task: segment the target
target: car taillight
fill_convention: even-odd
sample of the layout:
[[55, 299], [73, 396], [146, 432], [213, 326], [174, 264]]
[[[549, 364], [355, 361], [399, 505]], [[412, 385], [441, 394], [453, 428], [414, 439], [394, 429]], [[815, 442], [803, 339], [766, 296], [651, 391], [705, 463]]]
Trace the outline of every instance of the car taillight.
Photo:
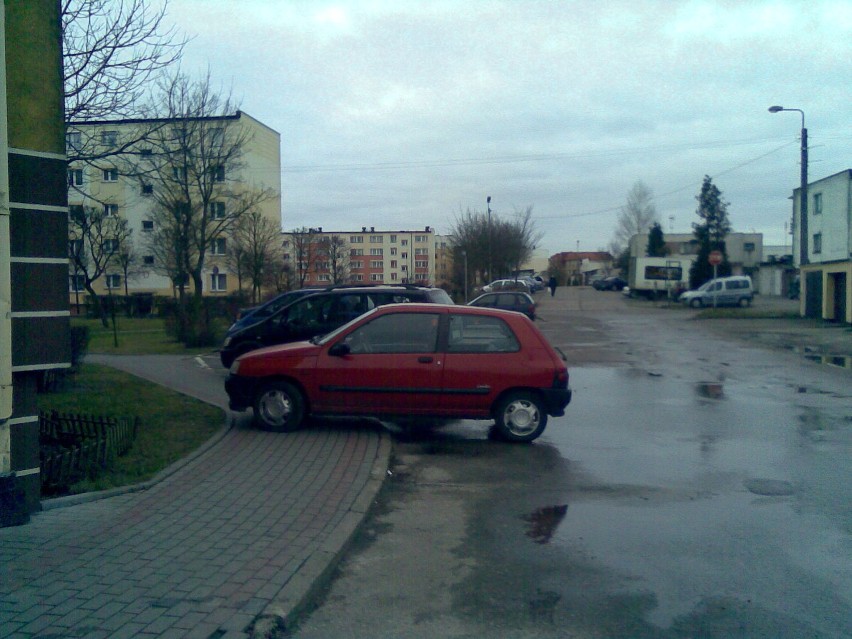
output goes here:
[[552, 387], [556, 389], [567, 389], [569, 380], [569, 375], [567, 369], [562, 369], [555, 372], [553, 380]]

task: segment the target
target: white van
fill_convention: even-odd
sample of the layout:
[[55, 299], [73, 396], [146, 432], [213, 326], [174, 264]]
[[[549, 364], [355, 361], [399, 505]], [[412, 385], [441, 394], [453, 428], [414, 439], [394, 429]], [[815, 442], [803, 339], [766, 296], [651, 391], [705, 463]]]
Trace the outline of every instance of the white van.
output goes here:
[[678, 300], [694, 308], [699, 308], [705, 306], [739, 306], [746, 307], [751, 304], [754, 292], [751, 278], [747, 276], [731, 276], [708, 281], [697, 289], [683, 293]]

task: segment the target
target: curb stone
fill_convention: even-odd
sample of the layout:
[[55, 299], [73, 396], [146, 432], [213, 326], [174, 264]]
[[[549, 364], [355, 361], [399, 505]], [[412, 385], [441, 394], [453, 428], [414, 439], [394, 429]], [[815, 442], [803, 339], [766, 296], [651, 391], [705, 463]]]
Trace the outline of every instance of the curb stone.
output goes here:
[[285, 637], [299, 618], [315, 599], [317, 595], [331, 580], [335, 571], [367, 517], [384, 482], [387, 472], [392, 446], [390, 436], [383, 432], [370, 473], [370, 477], [343, 520], [324, 543], [322, 547], [302, 564], [277, 596], [254, 621], [248, 630], [250, 639], [279, 639]]

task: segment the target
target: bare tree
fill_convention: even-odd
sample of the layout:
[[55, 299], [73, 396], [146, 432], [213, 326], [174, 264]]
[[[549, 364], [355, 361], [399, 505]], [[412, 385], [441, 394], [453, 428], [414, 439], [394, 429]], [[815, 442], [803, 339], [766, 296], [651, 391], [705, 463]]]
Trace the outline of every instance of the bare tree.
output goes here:
[[[162, 264], [171, 272], [183, 306], [188, 282], [192, 282], [195, 305], [200, 308], [203, 291], [203, 272], [211, 250], [221, 255], [229, 240], [228, 236], [242, 216], [256, 209], [275, 195], [271, 189], [246, 184], [240, 178], [245, 148], [250, 141], [250, 132], [240, 125], [238, 117], [225, 115], [237, 111], [229, 96], [220, 96], [211, 89], [209, 75], [197, 82], [177, 73], [162, 84], [163, 119], [169, 126], [156, 122], [146, 138], [151, 150], [146, 160], [135, 165], [135, 175], [142, 184], [155, 182], [157, 187], [152, 195], [155, 205], [152, 212], [156, 232], [152, 235], [152, 250], [157, 243], [169, 253]], [[127, 167], [126, 173], [132, 172], [134, 167]]]
[[267, 271], [271, 268], [275, 268], [276, 256], [281, 252], [280, 227], [257, 210], [252, 210], [243, 215], [234, 226], [231, 245], [241, 265], [241, 269], [247, 276], [251, 284], [251, 296], [253, 304], [259, 302], [262, 288], [268, 279]]
[[328, 262], [331, 279], [333, 284], [340, 284], [345, 283], [349, 280], [350, 270], [350, 248], [348, 242], [344, 237], [337, 235], [331, 235], [323, 238], [320, 243], [320, 248]]
[[[92, 284], [117, 264], [117, 256], [121, 250], [121, 246], [129, 240], [131, 232], [126, 219], [113, 215], [108, 215], [101, 209], [93, 207], [73, 206], [69, 213], [69, 241], [76, 243], [76, 248], [70, 253], [75, 273], [82, 276], [83, 286], [91, 297], [97, 314], [106, 328], [108, 324], [101, 299]], [[106, 283], [111, 286], [111, 282]]]
[[290, 231], [290, 235], [293, 251], [291, 255], [291, 263], [295, 264], [294, 273], [300, 289], [303, 288], [306, 280], [313, 267], [316, 257], [317, 242], [315, 229], [304, 227]]
[[165, 24], [168, 1], [154, 2], [147, 0], [62, 0], [61, 19], [63, 38], [63, 75], [65, 91], [65, 119], [70, 122], [136, 117], [142, 114], [143, 97], [158, 74], [180, 59], [186, 39], [179, 35], [175, 27]]
[[623, 252], [629, 245], [631, 239], [634, 235], [647, 233], [658, 218], [651, 191], [642, 181], [636, 181], [628, 193], [626, 205], [621, 210], [615, 231], [613, 240], [610, 244], [609, 250], [612, 255], [617, 255]]
[[125, 296], [129, 296], [129, 280], [144, 274], [147, 272], [143, 265], [140, 261], [139, 256], [132, 238], [132, 229], [128, 229], [127, 237], [120, 243], [118, 251], [115, 256], [115, 263], [122, 273], [125, 293]]

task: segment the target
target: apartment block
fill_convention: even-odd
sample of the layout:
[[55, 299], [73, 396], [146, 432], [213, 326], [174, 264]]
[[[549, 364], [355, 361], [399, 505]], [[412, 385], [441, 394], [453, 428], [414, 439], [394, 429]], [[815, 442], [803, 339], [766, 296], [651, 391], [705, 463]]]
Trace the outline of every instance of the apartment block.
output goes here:
[[[324, 231], [321, 227], [283, 233], [283, 241], [285, 264], [290, 270], [293, 287], [326, 286], [333, 284], [415, 284], [432, 286], [439, 282], [436, 269], [439, 264], [443, 273], [447, 271], [446, 259], [447, 245], [446, 237], [440, 240], [431, 225], [419, 230], [382, 231], [368, 226], [354, 231]], [[439, 260], [439, 250], [443, 251]]]
[[[164, 131], [174, 132], [175, 141], [191, 124], [194, 137], [190, 144], [216, 144], [217, 139], [244, 139], [239, 157], [210, 168], [212, 191], [206, 195], [209, 220], [225, 220], [243, 192], [268, 189], [273, 195], [257, 206], [262, 214], [280, 228], [281, 207], [280, 134], [241, 110], [234, 114], [191, 119], [130, 119], [69, 124], [66, 139], [69, 159], [68, 174], [68, 203], [73, 216], [75, 208], [86, 207], [102, 211], [106, 216], [126, 219], [131, 233], [130, 240], [135, 258], [132, 269], [126, 270], [116, 258], [93, 286], [98, 293], [132, 294], [145, 293], [171, 296], [177, 283], [165, 263], [163, 246], [151, 242], [157, 235], [154, 207], [158, 206], [158, 194], [169, 178], [194, 183], [186, 174], [187, 169], [175, 160], [171, 175], [161, 170], [145, 172], [162, 143]], [[237, 278], [228, 260], [230, 238], [227, 232], [210, 239], [207, 245], [202, 291], [206, 295], [224, 295], [237, 289]], [[75, 272], [73, 260], [69, 276], [69, 291], [72, 304], [85, 295], [81, 274]], [[69, 252], [85, 250], [79, 238], [70, 237]], [[75, 157], [91, 158], [84, 162]], [[104, 242], [116, 241], [106, 236]]]

